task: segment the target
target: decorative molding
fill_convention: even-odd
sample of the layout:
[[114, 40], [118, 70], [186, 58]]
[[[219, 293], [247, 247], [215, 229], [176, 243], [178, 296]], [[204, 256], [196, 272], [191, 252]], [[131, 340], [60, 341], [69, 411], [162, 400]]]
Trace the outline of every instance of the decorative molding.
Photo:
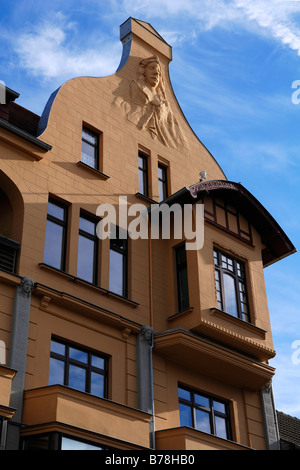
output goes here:
[[160, 61], [157, 55], [142, 59], [138, 64], [136, 72], [136, 78], [131, 81], [129, 86], [129, 90], [115, 100], [115, 104], [124, 110], [128, 120], [135, 125], [137, 129], [147, 131], [154, 140], [157, 140], [167, 147], [176, 148], [183, 147], [187, 148], [187, 142], [178, 120], [173, 113], [167, 97], [165, 82]]
[[48, 306], [51, 300], [51, 298], [52, 297], [46, 295], [42, 296], [41, 300], [40, 305], [43, 309], [46, 309]]
[[141, 341], [145, 344], [151, 346], [153, 342], [153, 330], [151, 327], [147, 326], [143, 326], [141, 329], [140, 333], [141, 337]]
[[200, 182], [193, 185], [188, 188], [189, 191], [193, 198], [197, 198], [199, 192], [208, 192], [209, 190], [222, 189], [228, 189], [237, 191], [237, 189], [236, 184], [231, 182], [220, 180], [209, 180], [211, 181]]
[[131, 329], [129, 328], [124, 328], [122, 331], [122, 337], [127, 340], [131, 333]]
[[218, 379], [257, 391], [270, 382], [275, 372], [274, 368], [240, 351], [235, 350], [225, 345], [195, 334], [189, 331], [178, 328], [160, 333], [154, 334], [154, 352], [185, 367], [188, 362], [198, 373], [217, 375]]
[[[247, 332], [250, 332], [264, 339], [266, 338], [266, 330], [260, 328], [253, 324], [240, 319], [235, 317], [228, 313], [218, 309], [219, 308], [211, 308], [210, 311], [211, 315], [221, 318], [237, 326], [242, 330], [244, 330], [244, 334], [240, 334], [241, 338], [245, 338], [247, 340], [246, 336]], [[225, 328], [223, 329], [231, 333], [232, 331]], [[221, 326], [217, 325], [215, 326], [221, 328], [223, 328]], [[215, 325], [215, 323], [212, 324]]]
[[33, 290], [32, 294], [37, 297], [41, 297], [40, 309], [43, 310], [48, 308], [50, 301], [53, 308], [56, 305], [62, 306], [70, 310], [87, 316], [96, 317], [99, 321], [103, 321], [104, 323], [112, 325], [123, 330], [127, 328], [133, 333], [137, 334], [141, 328], [141, 324], [137, 323], [103, 307], [96, 305], [67, 293], [59, 291], [48, 286], [36, 283]]
[[31, 293], [34, 285], [34, 283], [32, 279], [28, 277], [23, 277], [19, 286], [18, 285], [18, 290], [20, 295], [25, 298], [25, 297], [29, 299], [31, 297]]
[[[198, 325], [195, 328], [191, 329], [197, 333], [202, 333], [207, 335], [211, 338], [216, 339], [228, 346], [256, 358], [260, 361], [265, 361], [275, 357], [276, 353], [274, 350], [265, 346], [259, 342], [249, 338], [247, 336], [250, 332], [260, 336], [264, 334], [264, 330], [258, 328], [250, 324], [240, 325], [239, 323], [240, 334], [230, 329], [213, 322], [207, 320], [201, 319]], [[226, 315], [226, 320], [228, 320], [227, 314], [225, 314], [217, 309], [212, 309], [216, 315], [222, 317]], [[229, 319], [234, 321], [234, 317]], [[242, 333], [242, 329], [244, 329], [243, 334]]]

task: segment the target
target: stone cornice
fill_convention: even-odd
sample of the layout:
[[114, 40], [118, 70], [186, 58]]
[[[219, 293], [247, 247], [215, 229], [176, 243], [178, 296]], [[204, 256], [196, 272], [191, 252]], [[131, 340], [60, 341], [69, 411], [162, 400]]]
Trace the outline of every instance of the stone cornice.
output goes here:
[[50, 303], [65, 307], [73, 311], [78, 312], [84, 315], [88, 315], [92, 317], [96, 317], [101, 321], [123, 330], [129, 331], [136, 334], [140, 331], [142, 325], [126, 318], [114, 312], [97, 305], [91, 303], [67, 293], [56, 290], [48, 286], [36, 283], [32, 293], [33, 295], [41, 298], [40, 307], [41, 310], [47, 310]]
[[186, 330], [180, 329], [175, 329], [155, 334], [154, 339], [154, 352], [164, 356], [176, 363], [186, 366], [188, 364], [191, 369], [203, 374], [215, 376], [220, 380], [247, 388], [257, 390], [266, 384], [270, 382], [274, 374], [275, 370], [267, 364], [254, 359], [254, 358], [238, 352]]

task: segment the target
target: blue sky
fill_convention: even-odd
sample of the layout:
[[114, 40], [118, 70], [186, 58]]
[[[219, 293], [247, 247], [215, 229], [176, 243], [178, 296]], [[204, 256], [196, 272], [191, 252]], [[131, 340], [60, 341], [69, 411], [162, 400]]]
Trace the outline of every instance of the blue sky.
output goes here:
[[[65, 81], [76, 76], [104, 76], [116, 72], [121, 56], [122, 48], [119, 38], [119, 26], [130, 16], [149, 22], [173, 48], [173, 61], [170, 66], [170, 76], [175, 93], [185, 115], [196, 134], [216, 158], [230, 180], [240, 182], [266, 207], [288, 235], [296, 247], [300, 248], [299, 202], [300, 198], [300, 104], [292, 103], [293, 82], [300, 79], [300, 0], [146, 0], [142, 1], [116, 0], [0, 0], [0, 79], [9, 87], [20, 93], [18, 103], [41, 115], [49, 95]], [[265, 274], [273, 336], [277, 357], [270, 363], [277, 369], [273, 383], [276, 409], [300, 418], [300, 352], [300, 316], [299, 253], [266, 268]]]

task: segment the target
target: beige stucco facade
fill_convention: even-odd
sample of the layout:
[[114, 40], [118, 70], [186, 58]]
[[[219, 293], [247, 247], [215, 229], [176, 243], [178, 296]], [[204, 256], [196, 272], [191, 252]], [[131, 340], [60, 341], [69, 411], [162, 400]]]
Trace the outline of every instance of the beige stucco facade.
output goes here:
[[[5, 216], [1, 213], [0, 236], [20, 243], [17, 266], [14, 272], [0, 271], [0, 339], [5, 342], [7, 361], [0, 368], [0, 415], [13, 421], [13, 413], [9, 413], [9, 387], [18, 375], [9, 362], [14, 311], [14, 297], [23, 276], [31, 278], [34, 284], [29, 299], [28, 336], [24, 377], [24, 394], [19, 437], [23, 445], [34, 437], [55, 433], [116, 449], [148, 449], [155, 442], [157, 450], [266, 449], [273, 441], [264, 425], [267, 410], [263, 407], [262, 390], [267, 391], [275, 371], [267, 363], [275, 355], [266, 295], [263, 269], [265, 265], [293, 252], [294, 248], [282, 230], [256, 200], [239, 186], [229, 182], [215, 159], [196, 136], [186, 120], [174, 95], [169, 75], [169, 64], [173, 54], [170, 47], [149, 24], [130, 18], [120, 29], [124, 49], [120, 69], [110, 77], [77, 77], [62, 85], [49, 101], [41, 118], [37, 135], [30, 136], [4, 124], [0, 128], [0, 187], [6, 196], [2, 198]], [[119, 196], [127, 196], [128, 206], [140, 203], [148, 207], [159, 201], [158, 164], [166, 168], [169, 201], [182, 202], [182, 188], [188, 203], [205, 204], [204, 243], [202, 249], [187, 251], [189, 307], [178, 310], [174, 249], [185, 239], [128, 239], [127, 296], [112, 292], [109, 285], [110, 262], [110, 240], [100, 240], [97, 262], [98, 282], [92, 283], [78, 277], [78, 239], [80, 213], [96, 218], [98, 205], [111, 204], [119, 211]], [[107, 396], [99, 397], [58, 384], [49, 386], [50, 345], [53, 337], [104, 355], [107, 359]], [[178, 384], [227, 403], [229, 407], [231, 434], [229, 440], [182, 425], [179, 420]], [[244, 263], [250, 316], [250, 322], [232, 316], [218, 307], [213, 253], [214, 248]], [[49, 196], [62, 203], [68, 210], [64, 269], [58, 269], [44, 262], [45, 242]], [[153, 329], [153, 343], [149, 349], [152, 361], [153, 410], [143, 410], [139, 405], [137, 339], [143, 324]], [[168, 103], [154, 103], [136, 83], [140, 61], [153, 56], [158, 56], [165, 88], [159, 99]], [[95, 170], [81, 161], [83, 125], [99, 136], [99, 167]], [[139, 188], [138, 154], [140, 150], [148, 159], [148, 196], [141, 194]], [[206, 179], [199, 183], [199, 172], [206, 170]], [[149, 440], [149, 429], [153, 431], [153, 416], [155, 440]]]

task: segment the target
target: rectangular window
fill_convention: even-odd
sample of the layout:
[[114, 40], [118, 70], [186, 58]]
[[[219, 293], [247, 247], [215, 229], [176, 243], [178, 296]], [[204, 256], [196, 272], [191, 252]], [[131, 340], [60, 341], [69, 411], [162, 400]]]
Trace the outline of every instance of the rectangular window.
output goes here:
[[198, 430], [226, 439], [231, 439], [229, 408], [228, 403], [221, 401], [210, 396], [204, 395], [184, 387], [178, 387], [180, 426], [185, 426], [192, 427]]
[[99, 170], [99, 135], [96, 133], [85, 127], [83, 127], [82, 134], [82, 142], [81, 161], [87, 165], [95, 169]]
[[48, 204], [46, 232], [44, 254], [44, 263], [45, 263], [61, 270], [65, 270], [66, 241], [67, 223], [67, 207], [55, 200], [50, 198]]
[[123, 297], [127, 297], [127, 293], [128, 289], [127, 285], [128, 245], [127, 234], [128, 233], [116, 226], [116, 237], [110, 237], [110, 259], [109, 282], [109, 290]]
[[177, 284], [178, 300], [178, 307], [179, 311], [182, 311], [189, 307], [189, 300], [188, 279], [187, 262], [185, 244], [183, 244], [176, 248], [175, 247], [176, 265]]
[[49, 432], [47, 433], [35, 434], [21, 438], [21, 450], [41, 450], [39, 451], [47, 450], [78, 450], [82, 451], [89, 450], [112, 450], [108, 447], [106, 445], [81, 439], [76, 436], [62, 434], [61, 432]]
[[250, 321], [249, 314], [249, 310], [247, 294], [244, 263], [226, 255], [217, 250], [214, 250], [214, 254], [215, 274], [218, 308], [232, 315], [245, 321]]
[[139, 181], [139, 193], [143, 194], [144, 196], [149, 197], [148, 178], [148, 156], [139, 151], [138, 156], [138, 161]]
[[163, 165], [159, 164], [158, 167], [158, 175], [159, 195], [159, 202], [160, 202], [167, 198], [168, 194], [167, 175], [167, 168]]
[[49, 385], [60, 384], [103, 398], [107, 398], [107, 357], [96, 354], [83, 348], [71, 345], [60, 340], [52, 339], [51, 342], [50, 361], [49, 376]]
[[79, 229], [78, 252], [78, 262], [77, 275], [78, 277], [94, 284], [97, 284], [98, 280], [98, 246], [99, 242], [98, 238], [96, 234], [96, 227], [98, 222], [87, 216], [81, 214], [79, 221]]

